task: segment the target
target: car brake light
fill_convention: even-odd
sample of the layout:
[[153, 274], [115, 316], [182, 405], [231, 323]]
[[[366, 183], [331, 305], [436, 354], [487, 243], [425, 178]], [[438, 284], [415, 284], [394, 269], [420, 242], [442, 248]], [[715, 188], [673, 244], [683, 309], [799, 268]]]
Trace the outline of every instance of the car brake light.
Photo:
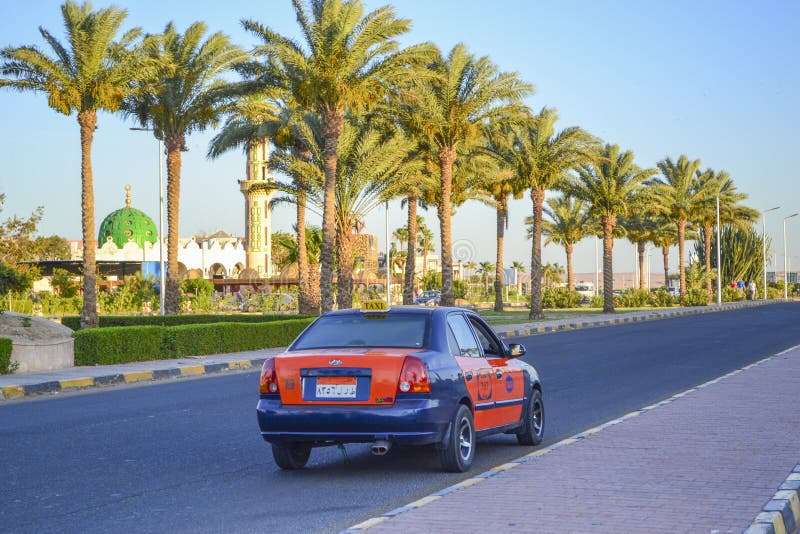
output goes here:
[[405, 360], [401, 371], [397, 389], [398, 393], [430, 393], [430, 383], [428, 374], [424, 363], [418, 358], [411, 356], [407, 356]]
[[267, 358], [263, 364], [260, 379], [260, 394], [280, 394], [275, 366], [274, 358]]

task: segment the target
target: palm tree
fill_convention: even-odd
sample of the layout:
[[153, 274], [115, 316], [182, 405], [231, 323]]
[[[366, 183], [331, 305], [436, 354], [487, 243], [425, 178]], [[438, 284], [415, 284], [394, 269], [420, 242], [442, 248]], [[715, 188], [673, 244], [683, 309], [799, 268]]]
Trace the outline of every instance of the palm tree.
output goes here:
[[425, 220], [418, 216], [417, 225], [417, 252], [423, 255], [423, 259], [422, 276], [425, 277], [427, 273], [427, 260], [428, 254], [434, 251], [434, 236], [431, 230], [425, 225], [424, 221]]
[[506, 159], [515, 171], [517, 177], [515, 187], [518, 192], [529, 191], [533, 207], [533, 224], [531, 262], [531, 308], [529, 316], [533, 321], [544, 318], [541, 296], [541, 242], [544, 198], [547, 190], [559, 188], [566, 182], [569, 171], [589, 159], [597, 141], [583, 130], [577, 127], [570, 127], [556, 133], [554, 125], [558, 118], [555, 109], [543, 108], [540, 113], [529, 118], [524, 125], [511, 131], [513, 141], [505, 155]]
[[[352, 307], [353, 271], [353, 235], [363, 227], [365, 217], [374, 209], [387, 200], [396, 196], [406, 182], [420, 171], [420, 162], [407, 157], [413, 147], [412, 143], [398, 132], [393, 135], [348, 115], [343, 125], [338, 144], [335, 215], [338, 256], [337, 269], [337, 304], [340, 309]], [[324, 210], [325, 142], [324, 127], [316, 115], [308, 114], [302, 127], [297, 130], [302, 144], [310, 149], [310, 158], [299, 158], [294, 154], [283, 154], [284, 161], [280, 165], [282, 172], [294, 180], [303, 179], [319, 185], [307, 192], [307, 201], [320, 212]], [[279, 189], [286, 191], [296, 197], [295, 191], [286, 185], [278, 185]]]
[[[728, 173], [724, 171], [716, 172], [710, 168], [703, 172], [697, 171], [697, 189], [707, 192], [699, 205], [694, 219], [701, 228], [704, 240], [704, 249], [705, 267], [707, 272], [711, 272], [712, 264], [712, 240], [713, 228], [716, 223], [716, 200], [719, 199], [720, 217], [720, 224], [732, 224], [741, 228], [748, 227], [758, 218], [758, 211], [739, 204], [747, 198], [746, 194], [738, 192], [736, 186]], [[709, 302], [713, 301], [713, 286], [711, 277], [706, 278], [706, 288]]]
[[164, 141], [167, 157], [168, 277], [166, 288], [166, 312], [172, 315], [179, 312], [179, 275], [178, 271], [179, 209], [181, 170], [181, 152], [186, 151], [186, 136], [196, 131], [202, 131], [214, 124], [223, 113], [229, 110], [232, 97], [223, 76], [248, 57], [222, 33], [214, 33], [203, 42], [206, 26], [203, 22], [195, 22], [182, 34], [178, 33], [172, 23], [167, 24], [162, 34], [148, 36], [144, 43], [144, 52], [153, 67], [153, 73], [137, 81], [135, 92], [123, 103], [123, 109], [143, 126], [149, 125], [157, 138]]
[[515, 117], [525, 108], [519, 101], [532, 92], [532, 87], [518, 79], [516, 73], [503, 73], [486, 57], [476, 58], [469, 53], [464, 45], [458, 43], [445, 58], [439, 52], [431, 62], [424, 76], [417, 76], [412, 82], [411, 88], [403, 91], [398, 111], [400, 120], [418, 141], [434, 153], [439, 165], [439, 184], [437, 210], [440, 222], [442, 266], [442, 305], [454, 306], [452, 258], [451, 207], [453, 191], [453, 169], [459, 150], [467, 148], [478, 140], [483, 126], [500, 117]]
[[478, 263], [478, 272], [481, 277], [484, 287], [484, 294], [488, 294], [489, 290], [488, 285], [490, 274], [495, 270], [495, 266], [491, 262], [486, 261]]
[[569, 188], [570, 193], [587, 204], [589, 215], [601, 222], [603, 234], [603, 259], [604, 313], [613, 313], [613, 275], [612, 254], [615, 229], [618, 217], [627, 215], [634, 205], [638, 194], [645, 181], [658, 171], [654, 169], [641, 169], [635, 165], [633, 151], [620, 152], [619, 146], [607, 144], [602, 150], [596, 159], [577, 168], [578, 175]]
[[[207, 156], [213, 159], [234, 148], [245, 148], [250, 162], [250, 153], [257, 144], [272, 141], [278, 150], [294, 152], [298, 158], [308, 159], [310, 155], [309, 149], [301, 144], [296, 133], [296, 125], [304, 119], [300, 110], [286, 106], [282, 93], [269, 91], [264, 94], [249, 95], [236, 102], [234, 108], [220, 132], [211, 139]], [[319, 275], [310, 276], [308, 252], [306, 248], [306, 198], [309, 188], [314, 186], [301, 176], [297, 176], [295, 181], [291, 184], [295, 196], [296, 218], [295, 227], [298, 250], [298, 308], [300, 314], [315, 315], [319, 313], [320, 304]], [[280, 170], [277, 165], [272, 157], [269, 165], [272, 170]]]
[[674, 224], [668, 221], [662, 216], [657, 216], [653, 221], [653, 226], [650, 239], [655, 246], [660, 248], [662, 252], [664, 273], [664, 284], [665, 288], [669, 289], [669, 247], [676, 245], [678, 241], [677, 236], [677, 229]]
[[[542, 221], [542, 233], [546, 236], [545, 245], [552, 243], [560, 245], [564, 248], [567, 260], [567, 286], [569, 290], [574, 290], [574, 275], [572, 257], [574, 245], [590, 233], [591, 220], [588, 215], [583, 201], [573, 198], [567, 194], [547, 200], [547, 205], [542, 211], [551, 219]], [[528, 238], [531, 238], [534, 230], [533, 225], [533, 216], [525, 218], [525, 223], [528, 228]]]
[[427, 57], [430, 52], [429, 45], [418, 45], [401, 50], [395, 38], [407, 32], [411, 21], [397, 18], [392, 6], [384, 6], [365, 15], [362, 0], [310, 0], [310, 10], [306, 9], [301, 0], [292, 0], [305, 47], [252, 20], [242, 21], [243, 27], [264, 42], [254, 52], [267, 58], [256, 80], [268, 85], [276, 85], [289, 93], [298, 105], [317, 114], [320, 118], [324, 139], [323, 243], [321, 269], [322, 313], [333, 309], [333, 289], [334, 243], [337, 233], [335, 210], [338, 145], [344, 126], [346, 113], [358, 111], [378, 102], [386, 95], [388, 86], [410, 75], [413, 70], [408, 68]]
[[654, 228], [653, 218], [651, 213], [635, 210], [635, 212], [627, 217], [618, 219], [618, 225], [623, 228], [625, 232], [625, 236], [636, 248], [639, 274], [638, 287], [641, 289], [645, 287], [645, 254], [647, 241], [650, 241], [653, 234]]
[[392, 235], [399, 243], [399, 250], [402, 251], [404, 250], [404, 245], [408, 242], [409, 232], [407, 227], [400, 227], [395, 230]]
[[564, 268], [557, 263], [551, 264], [552, 263], [547, 263], [542, 266], [542, 280], [545, 286], [549, 288], [554, 287], [561, 282], [561, 276], [564, 272]]
[[39, 31], [55, 55], [51, 57], [35, 46], [9, 47], [0, 50], [0, 86], [23, 91], [33, 91], [47, 94], [49, 106], [59, 113], [70, 115], [76, 112], [80, 131], [81, 153], [81, 206], [83, 253], [83, 306], [81, 314], [81, 328], [98, 327], [95, 257], [97, 246], [95, 234], [93, 179], [91, 155], [94, 133], [97, 127], [97, 110], [116, 112], [129, 89], [129, 82], [137, 73], [137, 56], [128, 49], [141, 33], [138, 28], [126, 32], [120, 39], [116, 40], [128, 11], [114, 7], [93, 11], [90, 3], [77, 4], [68, 0], [60, 8], [69, 43], [67, 48], [52, 34], [40, 26]]
[[663, 176], [653, 180], [654, 193], [660, 200], [658, 206], [669, 220], [677, 225], [678, 235], [680, 286], [680, 295], [682, 299], [685, 294], [685, 251], [686, 229], [687, 224], [696, 214], [707, 193], [704, 189], [700, 189], [696, 174], [702, 162], [698, 159], [691, 162], [685, 155], [680, 155], [676, 163], [667, 157], [657, 164]]

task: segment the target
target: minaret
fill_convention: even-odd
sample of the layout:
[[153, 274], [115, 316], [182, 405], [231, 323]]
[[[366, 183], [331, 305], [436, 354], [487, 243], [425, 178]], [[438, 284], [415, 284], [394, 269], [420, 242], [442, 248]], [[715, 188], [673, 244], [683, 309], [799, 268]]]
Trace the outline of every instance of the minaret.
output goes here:
[[246, 267], [255, 270], [263, 277], [268, 277], [271, 273], [271, 212], [269, 204], [273, 191], [272, 186], [272, 179], [268, 172], [269, 143], [268, 139], [251, 142], [247, 151], [246, 180], [239, 180], [241, 191], [245, 198], [245, 221]]

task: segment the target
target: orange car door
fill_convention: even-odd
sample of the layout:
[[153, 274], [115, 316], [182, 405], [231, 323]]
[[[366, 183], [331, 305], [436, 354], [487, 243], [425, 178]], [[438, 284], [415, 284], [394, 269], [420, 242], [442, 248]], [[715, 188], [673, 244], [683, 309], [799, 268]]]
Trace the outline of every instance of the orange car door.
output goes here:
[[501, 426], [516, 423], [521, 419], [524, 396], [524, 378], [521, 368], [512, 361], [508, 359], [505, 348], [498, 338], [494, 335], [489, 327], [476, 317], [470, 315], [469, 319], [481, 346], [482, 352], [490, 368], [493, 394], [493, 406], [490, 412], [491, 426]]
[[482, 355], [476, 338], [466, 319], [462, 313], [455, 312], [448, 315], [448, 343], [457, 363], [461, 368], [466, 387], [474, 407], [474, 419], [476, 431], [494, 427], [492, 412], [494, 405], [493, 396], [494, 382], [491, 368], [488, 362]]

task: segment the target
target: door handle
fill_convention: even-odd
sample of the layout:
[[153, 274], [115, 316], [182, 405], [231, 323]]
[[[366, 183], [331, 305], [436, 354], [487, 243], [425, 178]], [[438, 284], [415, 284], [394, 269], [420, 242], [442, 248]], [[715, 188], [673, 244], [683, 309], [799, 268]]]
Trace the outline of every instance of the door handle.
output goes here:
[[473, 376], [473, 373], [470, 371], [465, 372], [466, 381], [467, 380], [472, 380]]
[[502, 378], [503, 374], [503, 372], [502, 371], [498, 369], [499, 370], [495, 370], [495, 374], [498, 379]]

